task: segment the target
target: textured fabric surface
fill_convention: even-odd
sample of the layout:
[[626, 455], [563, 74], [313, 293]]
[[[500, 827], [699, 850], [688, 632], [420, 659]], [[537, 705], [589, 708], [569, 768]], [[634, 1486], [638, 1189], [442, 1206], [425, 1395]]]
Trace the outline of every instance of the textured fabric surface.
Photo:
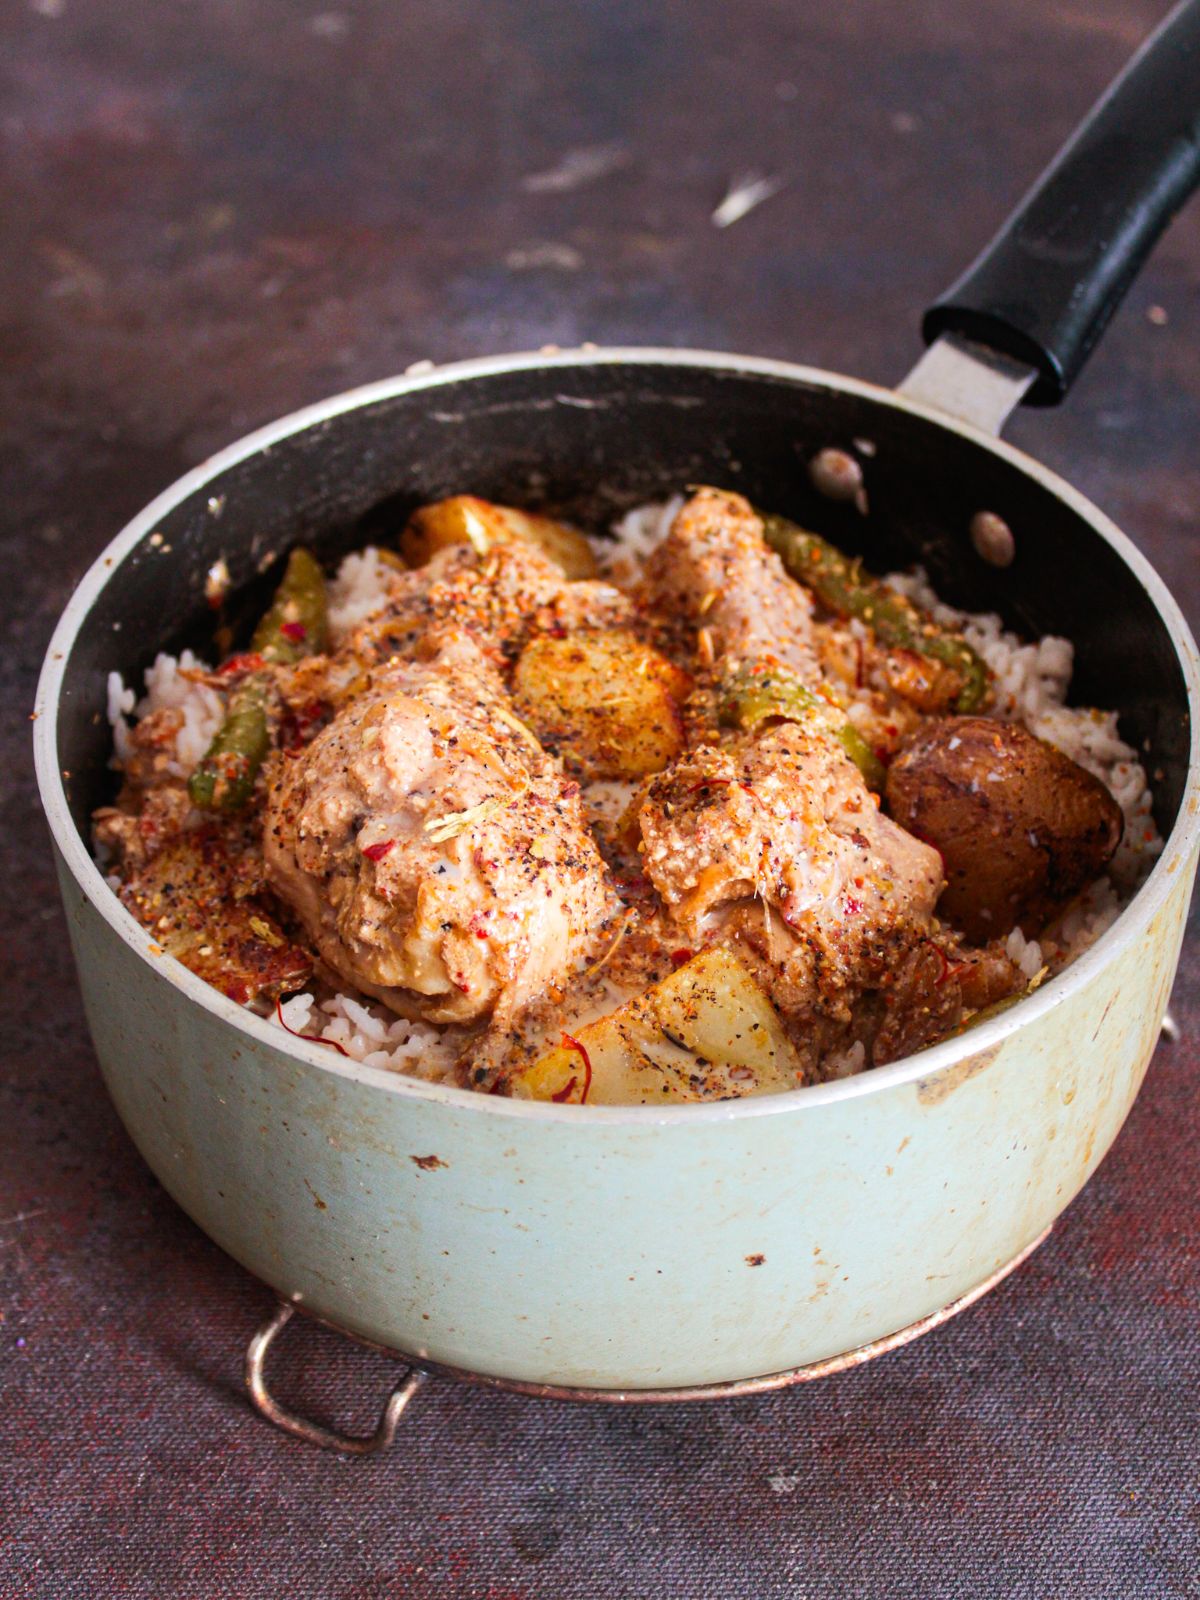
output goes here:
[[[253, 424], [415, 361], [582, 340], [676, 343], [785, 355], [890, 382], [916, 356], [916, 312], [966, 261], [1158, 14], [1149, 0], [1051, 8], [1025, 0], [853, 5], [417, 0], [308, 9], [285, 0], [202, 0], [147, 8], [103, 0], [29, 0], [4, 14], [0, 140], [4, 606], [4, 1066], [0, 1092], [0, 1600], [445, 1597], [449, 1600], [1001, 1596], [1024, 1600], [1146, 1600], [1200, 1594], [1200, 1230], [1195, 1207], [1200, 949], [1191, 938], [1173, 1004], [1183, 1038], [1162, 1048], [1115, 1151], [1027, 1267], [939, 1333], [864, 1369], [778, 1396], [685, 1409], [571, 1408], [432, 1381], [414, 1403], [392, 1453], [366, 1462], [329, 1457], [281, 1436], [252, 1414], [241, 1393], [241, 1352], [270, 1299], [177, 1211], [139, 1161], [106, 1098], [85, 1033], [30, 770], [26, 713], [42, 648], [76, 578], [125, 518], [185, 469]], [[1127, 528], [1199, 619], [1200, 210], [1175, 224], [1063, 413], [1018, 418], [1011, 435], [1077, 482]], [[306, 1325], [288, 1329], [271, 1373], [279, 1394], [318, 1419], [367, 1428], [397, 1367]], [[778, 193], [723, 232], [708, 219], [732, 178], [749, 171], [787, 180]]]

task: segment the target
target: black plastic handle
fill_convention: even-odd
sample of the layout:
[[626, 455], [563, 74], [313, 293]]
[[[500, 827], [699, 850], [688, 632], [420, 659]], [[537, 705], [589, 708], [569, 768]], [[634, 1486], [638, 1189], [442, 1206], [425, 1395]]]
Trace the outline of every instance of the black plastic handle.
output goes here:
[[928, 343], [945, 332], [956, 333], [1035, 368], [1040, 375], [1025, 396], [1027, 404], [1054, 405], [1064, 397], [1160, 234], [1200, 180], [1200, 0], [1184, 0], [1149, 38], [978, 259], [924, 317], [923, 334]]

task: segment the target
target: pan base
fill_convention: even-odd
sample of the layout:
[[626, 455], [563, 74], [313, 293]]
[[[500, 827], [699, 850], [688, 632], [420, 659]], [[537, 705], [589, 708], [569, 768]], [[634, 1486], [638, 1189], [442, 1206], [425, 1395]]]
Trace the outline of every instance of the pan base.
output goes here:
[[[609, 1389], [547, 1384], [504, 1378], [422, 1360], [354, 1334], [290, 1301], [280, 1300], [272, 1316], [258, 1329], [248, 1345], [245, 1360], [245, 1381], [252, 1404], [268, 1421], [308, 1443], [352, 1455], [375, 1454], [392, 1444], [400, 1421], [411, 1400], [430, 1377], [439, 1376], [538, 1398], [624, 1404], [663, 1404], [742, 1397], [819, 1379], [860, 1365], [927, 1334], [980, 1299], [1019, 1266], [1043, 1243], [1051, 1230], [1046, 1230], [995, 1272], [958, 1299], [926, 1317], [880, 1339], [818, 1362], [761, 1376], [703, 1385], [653, 1389]], [[408, 1372], [387, 1399], [374, 1433], [363, 1436], [344, 1435], [290, 1411], [272, 1396], [266, 1382], [265, 1363], [272, 1344], [297, 1311], [348, 1339], [411, 1365]]]

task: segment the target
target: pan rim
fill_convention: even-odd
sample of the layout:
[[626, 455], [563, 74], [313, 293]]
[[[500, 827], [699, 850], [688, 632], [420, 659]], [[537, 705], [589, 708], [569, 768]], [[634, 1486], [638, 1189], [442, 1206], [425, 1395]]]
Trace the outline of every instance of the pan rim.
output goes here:
[[[392, 1094], [492, 1116], [589, 1125], [696, 1125], [799, 1112], [924, 1082], [969, 1057], [989, 1052], [1065, 1000], [1138, 939], [1163, 904], [1200, 838], [1200, 664], [1193, 636], [1174, 598], [1147, 559], [1102, 511], [1057, 474], [1010, 444], [948, 413], [884, 387], [826, 370], [776, 359], [690, 349], [612, 346], [488, 356], [377, 380], [300, 408], [231, 443], [164, 489], [103, 548], [75, 588], [50, 639], [37, 687], [33, 714], [35, 759], [39, 793], [52, 838], [76, 885], [109, 926], [154, 974], [230, 1027], [279, 1055]], [[283, 1034], [274, 1022], [245, 1011], [169, 957], [154, 954], [154, 942], [105, 882], [69, 812], [58, 757], [58, 716], [65, 665], [80, 627], [102, 589], [117, 577], [121, 564], [169, 511], [239, 463], [331, 418], [396, 397], [479, 378], [535, 369], [563, 370], [621, 365], [670, 366], [775, 378], [792, 385], [853, 394], [930, 422], [1003, 459], [1051, 493], [1109, 544], [1145, 590], [1170, 634], [1184, 678], [1191, 720], [1189, 774], [1174, 825], [1148, 878], [1108, 930], [1074, 962], [1034, 994], [957, 1040], [947, 1040], [888, 1065], [836, 1081], [732, 1101], [651, 1106], [582, 1107], [488, 1096], [332, 1056], [328, 1047]]]

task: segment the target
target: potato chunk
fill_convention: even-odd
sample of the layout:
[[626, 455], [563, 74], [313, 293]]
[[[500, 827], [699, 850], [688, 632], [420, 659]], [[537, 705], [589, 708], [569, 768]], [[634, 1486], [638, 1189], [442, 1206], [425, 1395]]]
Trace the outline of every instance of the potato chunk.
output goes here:
[[988, 718], [964, 716], [926, 721], [902, 747], [887, 773], [887, 810], [900, 825], [942, 852], [947, 883], [938, 911], [973, 942], [984, 943], [1020, 925], [1029, 936], [1037, 933], [1054, 913], [1101, 872], [1119, 845], [1123, 827], [1122, 810], [1102, 783], [1054, 747], [1018, 726]]
[[690, 690], [689, 677], [655, 650], [622, 629], [575, 634], [565, 638], [539, 637], [526, 646], [517, 664], [512, 689], [519, 714], [533, 729], [544, 747], [562, 756], [569, 770], [581, 779], [635, 779], [661, 771], [682, 753], [684, 742], [679, 706]]
[[718, 947], [694, 957], [667, 978], [607, 1016], [579, 1029], [573, 1041], [553, 1050], [511, 1080], [514, 1097], [591, 1104], [648, 1104], [735, 1098], [796, 1088], [802, 1081], [802, 1067], [767, 996], [734, 955]]
[[535, 546], [571, 579], [593, 578], [596, 574], [596, 564], [586, 537], [579, 531], [554, 519], [464, 495], [436, 502], [415, 511], [400, 538], [401, 553], [412, 568], [424, 565], [436, 551], [449, 545], [468, 543], [481, 553], [508, 539], [520, 539]]

